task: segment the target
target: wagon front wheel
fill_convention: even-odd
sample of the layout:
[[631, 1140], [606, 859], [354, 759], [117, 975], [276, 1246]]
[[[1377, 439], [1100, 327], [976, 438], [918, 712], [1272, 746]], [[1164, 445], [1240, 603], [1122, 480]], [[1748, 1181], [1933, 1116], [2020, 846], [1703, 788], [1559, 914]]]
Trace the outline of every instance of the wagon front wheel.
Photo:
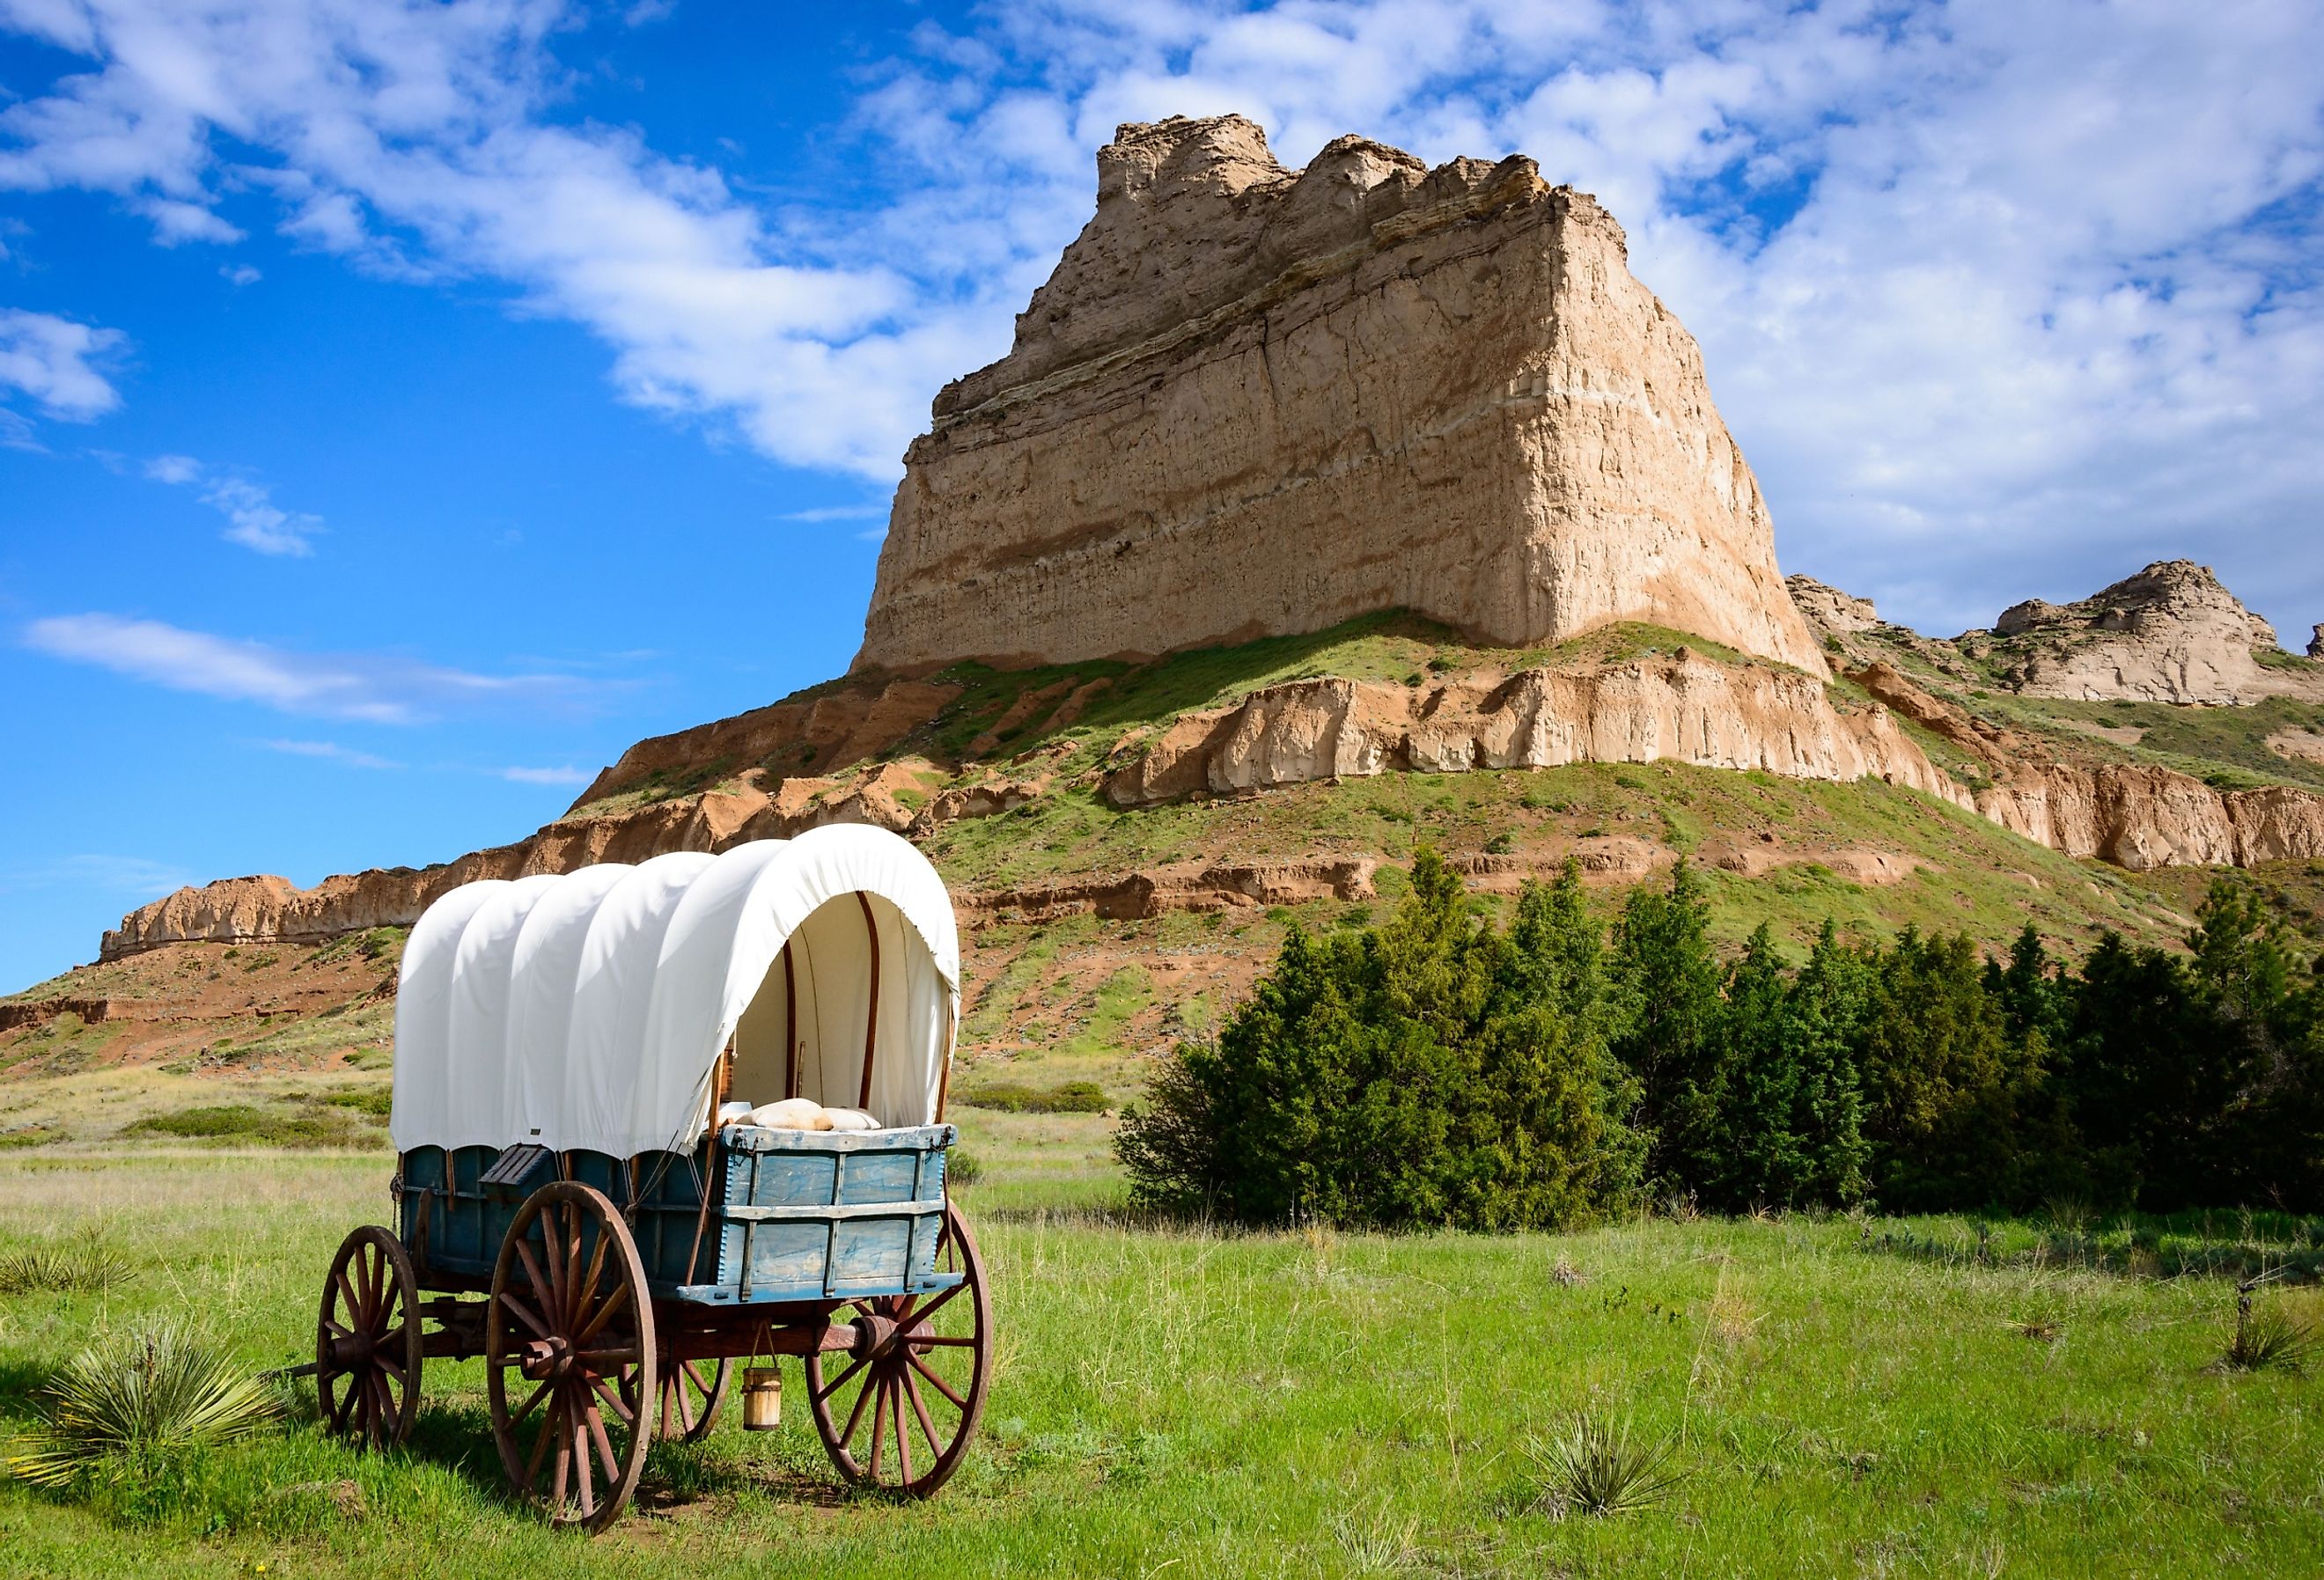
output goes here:
[[558, 1180], [540, 1188], [521, 1206], [504, 1238], [492, 1281], [485, 1354], [491, 1423], [507, 1474], [520, 1494], [545, 1508], [553, 1524], [600, 1531], [618, 1516], [638, 1484], [654, 1430], [645, 1417], [657, 1397], [657, 1356], [651, 1302], [640, 1257], [625, 1223], [604, 1194], [577, 1183]]
[[402, 1443], [408, 1436], [418, 1408], [422, 1355], [422, 1331], [413, 1266], [401, 1241], [383, 1226], [367, 1225], [353, 1231], [337, 1249], [325, 1282], [317, 1332], [316, 1372], [318, 1399], [326, 1428], [359, 1449], [377, 1451]]
[[936, 1270], [961, 1275], [959, 1283], [929, 1294], [873, 1298], [851, 1303], [859, 1340], [853, 1354], [807, 1354], [805, 1368], [811, 1412], [832, 1462], [851, 1481], [923, 1499], [934, 1493], [955, 1471], [981, 1418], [991, 1370], [991, 1315], [984, 1271], [974, 1241], [956, 1206], [947, 1205], [936, 1253]]

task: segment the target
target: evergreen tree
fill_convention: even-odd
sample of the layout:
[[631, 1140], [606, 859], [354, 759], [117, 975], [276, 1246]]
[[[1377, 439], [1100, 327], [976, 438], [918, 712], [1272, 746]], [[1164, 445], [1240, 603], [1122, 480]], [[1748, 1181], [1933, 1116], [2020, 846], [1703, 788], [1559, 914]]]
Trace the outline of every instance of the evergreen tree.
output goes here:
[[1699, 879], [1682, 860], [1666, 894], [1642, 886], [1629, 895], [1615, 931], [1611, 973], [1618, 993], [1614, 1051], [1637, 1087], [1634, 1122], [1646, 1139], [1647, 1179], [1655, 1190], [1688, 1189], [1695, 1185], [1693, 1163], [1713, 1144], [1725, 1095], [1716, 1038], [1722, 975], [1708, 938], [1709, 908]]

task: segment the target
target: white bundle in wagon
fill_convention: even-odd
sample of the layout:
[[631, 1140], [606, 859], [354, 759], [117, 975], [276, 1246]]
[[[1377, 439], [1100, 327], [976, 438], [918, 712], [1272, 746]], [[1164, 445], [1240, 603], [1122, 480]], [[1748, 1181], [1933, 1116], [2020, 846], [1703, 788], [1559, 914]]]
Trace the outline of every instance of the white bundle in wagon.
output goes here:
[[879, 829], [837, 825], [782, 840], [458, 887], [428, 908], [407, 943], [399, 986], [392, 1136], [398, 1152], [396, 1228], [359, 1228], [343, 1244], [326, 1284], [316, 1366], [327, 1425], [361, 1445], [383, 1447], [409, 1434], [425, 1358], [486, 1357], [493, 1428], [512, 1482], [559, 1523], [602, 1529], [629, 1500], [654, 1436], [701, 1437], [715, 1427], [737, 1359], [801, 1356], [810, 1413], [833, 1462], [847, 1477], [926, 1497], [953, 1474], [978, 1423], [988, 1374], [988, 1301], [975, 1243], [946, 1187], [945, 1160], [956, 1132], [943, 1118], [960, 982], [955, 920], [941, 878], [908, 842]]

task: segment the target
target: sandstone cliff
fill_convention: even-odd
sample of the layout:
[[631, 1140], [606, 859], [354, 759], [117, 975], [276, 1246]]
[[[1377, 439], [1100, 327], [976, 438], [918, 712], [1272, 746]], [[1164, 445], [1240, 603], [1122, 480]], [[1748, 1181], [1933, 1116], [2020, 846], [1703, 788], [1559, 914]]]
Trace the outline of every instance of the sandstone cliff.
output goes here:
[[2073, 856], [2097, 858], [2134, 871], [2170, 865], [2256, 865], [2265, 862], [2324, 857], [2324, 797], [2284, 785], [2225, 792], [2185, 773], [2155, 764], [2070, 762], [2057, 760], [2044, 745], [2024, 733], [1974, 718], [1960, 707], [1929, 695], [1888, 664], [1875, 663], [1849, 676], [1886, 706], [1943, 738], [1985, 765], [1995, 780], [1969, 798], [1978, 813], [2030, 840]]
[[1823, 676], [1829, 671], [1776, 576], [1771, 522], [1757, 482], [1713, 407], [1693, 338], [1628, 270], [1622, 229], [1588, 195], [1543, 183], [1531, 160], [1457, 161], [1431, 171], [1411, 155], [1354, 136], [1336, 140], [1301, 171], [1279, 166], [1256, 125], [1226, 116], [1124, 126], [1099, 156], [1098, 210], [1022, 316], [1008, 357], [945, 388], [897, 494], [857, 667], [915, 672], [967, 657], [1008, 663], [1154, 653], [1325, 627], [1370, 611], [1403, 606], [1495, 646], [1541, 643], [1624, 620], [1678, 628]]
[[2250, 703], [2273, 694], [2324, 698], [2324, 678], [2263, 667], [2255, 654], [2278, 651], [2275, 630], [2240, 603], [2207, 567], [2176, 559], [2155, 563], [2078, 603], [2060, 605], [2032, 598], [2013, 606], [1999, 616], [1991, 633], [2001, 641], [1989, 646], [1970, 636], [1961, 640], [2001, 670], [2003, 683], [2025, 695], [2089, 700], [2128, 699], [2208, 705]]
[[1882, 708], [1846, 715], [1834, 708], [1821, 683], [1784, 669], [1714, 664], [1683, 652], [1669, 661], [1635, 662], [1578, 673], [1530, 670], [1508, 676], [1489, 673], [1425, 688], [1333, 679], [1295, 682], [1257, 691], [1231, 707], [1190, 712], [1146, 742], [1125, 743], [1124, 762], [1103, 781], [1107, 799], [1119, 807], [1150, 805], [1199, 791], [1231, 793], [1317, 780], [1403, 771], [1438, 772], [1673, 760], [1702, 766], [1762, 770], [1788, 777], [1840, 781], [1873, 777], [1969, 805], [1968, 793], [1936, 769]]

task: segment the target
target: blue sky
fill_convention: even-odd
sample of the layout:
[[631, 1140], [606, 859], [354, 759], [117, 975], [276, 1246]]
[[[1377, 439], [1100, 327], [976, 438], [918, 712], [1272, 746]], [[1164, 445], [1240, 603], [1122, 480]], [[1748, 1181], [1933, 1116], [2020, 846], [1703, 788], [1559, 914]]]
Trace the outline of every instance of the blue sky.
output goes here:
[[178, 882], [267, 870], [293, 877], [447, 857], [546, 820], [632, 739], [750, 707], [842, 670], [853, 651], [898, 460], [938, 384], [1005, 351], [1011, 317], [1089, 210], [1093, 151], [1120, 120], [1238, 109], [1262, 121], [1286, 163], [1356, 130], [1441, 158], [1522, 151], [1604, 200], [1629, 229], [1633, 265], [1703, 340], [1715, 393], [1767, 488], [1783, 559], [1948, 633], [2030, 594], [2070, 598], [2165, 555], [2210, 562], [2297, 646], [2324, 611], [2319, 526], [2324, 14], [2310, 5], [1528, 5], [1435, 0], [1264, 5], [1051, 0], [1004, 8], [307, 0], [0, 0], [0, 984], [14, 987], [91, 956], [98, 929]]

